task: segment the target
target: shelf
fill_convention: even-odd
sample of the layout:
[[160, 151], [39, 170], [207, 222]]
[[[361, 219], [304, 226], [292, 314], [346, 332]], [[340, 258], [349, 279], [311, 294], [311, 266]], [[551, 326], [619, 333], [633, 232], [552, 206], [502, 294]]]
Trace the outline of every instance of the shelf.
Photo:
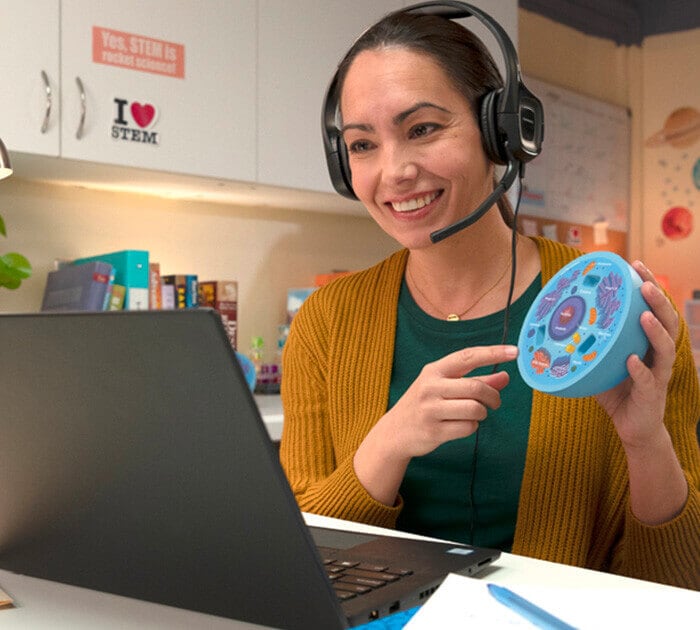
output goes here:
[[185, 200], [255, 207], [268, 207], [345, 215], [366, 216], [366, 211], [360, 202], [352, 201], [334, 193], [303, 190], [222, 179], [202, 177], [122, 166], [101, 164], [69, 159], [13, 152], [11, 156], [15, 177], [41, 183], [113, 192], [122, 192], [154, 196], [167, 199]]

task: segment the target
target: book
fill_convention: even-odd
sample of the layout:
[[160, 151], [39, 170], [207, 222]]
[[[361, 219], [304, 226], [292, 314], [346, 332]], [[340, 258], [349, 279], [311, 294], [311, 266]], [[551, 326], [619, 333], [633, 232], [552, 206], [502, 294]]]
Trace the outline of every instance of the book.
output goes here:
[[171, 310], [176, 308], [175, 293], [175, 288], [174, 284], [170, 284], [163, 282], [161, 277], [161, 287], [162, 309]]
[[186, 274], [186, 307], [190, 308], [198, 306], [199, 301], [198, 294], [198, 275], [194, 274]]
[[96, 261], [91, 263], [67, 265], [48, 273], [41, 309], [43, 311], [104, 311], [105, 298], [112, 269], [112, 265], [106, 262]]
[[169, 274], [161, 276], [161, 283], [166, 286], [169, 285], [174, 287], [174, 308], [192, 308], [198, 306], [198, 276], [194, 274]]
[[172, 292], [173, 300], [173, 304], [172, 308], [178, 309], [182, 309], [186, 308], [186, 303], [187, 285], [185, 275], [181, 274], [170, 274], [161, 276], [161, 282], [164, 287], [171, 287], [171, 289], [167, 289], [168, 293]]
[[110, 306], [112, 297], [112, 293], [115, 279], [115, 271], [113, 266], [110, 273], [105, 294], [103, 306], [103, 310], [110, 310]]
[[159, 310], [163, 308], [162, 299], [162, 287], [160, 271], [160, 264], [157, 262], [149, 262], [149, 309], [154, 310]]
[[123, 285], [113, 284], [111, 290], [110, 298], [108, 308], [108, 310], [122, 310], [124, 305], [124, 300], [126, 293], [126, 287]]
[[237, 330], [238, 326], [237, 317], [237, 301], [238, 285], [237, 281], [229, 280], [211, 280], [198, 282], [198, 300], [200, 306], [213, 308], [220, 315], [230, 342], [235, 351], [237, 348]]
[[149, 306], [149, 252], [144, 250], [121, 250], [114, 252], [76, 259], [73, 264], [79, 264], [87, 262], [100, 261], [110, 263], [114, 268], [114, 282], [127, 287], [124, 299], [124, 310], [147, 310]]

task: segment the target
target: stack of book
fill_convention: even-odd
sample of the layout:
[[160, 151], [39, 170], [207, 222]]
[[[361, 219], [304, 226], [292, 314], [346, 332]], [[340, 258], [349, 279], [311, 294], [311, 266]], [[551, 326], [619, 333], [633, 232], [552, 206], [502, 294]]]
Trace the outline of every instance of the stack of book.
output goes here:
[[169, 274], [160, 276], [161, 288], [161, 294], [162, 308], [167, 309], [177, 309], [192, 308], [198, 306], [198, 276], [195, 274]]
[[114, 310], [144, 310], [149, 308], [148, 299], [148, 252], [141, 250], [124, 250], [100, 255], [82, 258], [60, 263], [56, 270], [49, 272], [43, 298], [41, 311], [67, 311], [72, 310], [91, 311]]
[[238, 283], [233, 280], [198, 281], [198, 274], [161, 274], [160, 264], [149, 259], [149, 251], [129, 249], [59, 262], [56, 269], [48, 273], [41, 309], [43, 311], [74, 311], [147, 310], [193, 308], [201, 305], [212, 308], [220, 314], [233, 348], [237, 349], [237, 323]]

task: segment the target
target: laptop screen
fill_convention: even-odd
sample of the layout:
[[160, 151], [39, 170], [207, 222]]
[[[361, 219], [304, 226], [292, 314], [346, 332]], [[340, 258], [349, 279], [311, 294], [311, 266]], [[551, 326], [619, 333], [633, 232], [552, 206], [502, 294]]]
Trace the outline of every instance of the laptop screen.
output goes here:
[[178, 311], [133, 311], [102, 313], [49, 313], [0, 316], [0, 340], [6, 371], [0, 382], [0, 481], [0, 567], [28, 575], [275, 627], [340, 629], [346, 624], [308, 533], [218, 315], [204, 308]]

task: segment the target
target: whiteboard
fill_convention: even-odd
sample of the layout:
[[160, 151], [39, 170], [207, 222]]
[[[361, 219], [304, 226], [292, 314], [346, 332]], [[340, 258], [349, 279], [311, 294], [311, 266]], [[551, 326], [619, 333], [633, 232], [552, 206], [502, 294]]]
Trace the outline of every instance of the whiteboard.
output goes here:
[[526, 165], [521, 208], [522, 213], [542, 218], [584, 225], [592, 225], [605, 222], [610, 230], [628, 231], [630, 187], [630, 149], [631, 123], [629, 111], [625, 108], [607, 103], [525, 76], [524, 83], [543, 103], [545, 126], [543, 149], [539, 156]]

